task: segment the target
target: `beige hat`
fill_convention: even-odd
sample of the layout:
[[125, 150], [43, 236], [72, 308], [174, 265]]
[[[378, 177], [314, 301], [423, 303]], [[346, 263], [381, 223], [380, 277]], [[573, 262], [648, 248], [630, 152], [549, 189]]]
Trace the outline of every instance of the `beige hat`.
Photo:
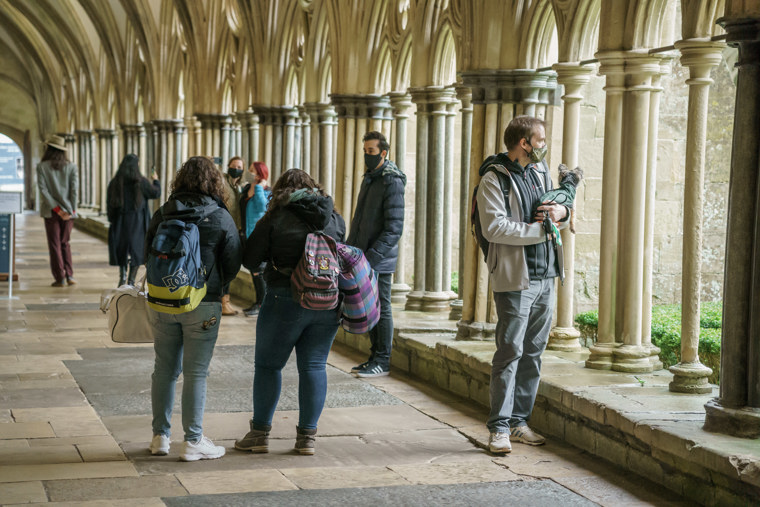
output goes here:
[[65, 144], [65, 139], [61, 136], [55, 135], [51, 135], [46, 142], [47, 145], [52, 147], [63, 151], [67, 151], [67, 148]]

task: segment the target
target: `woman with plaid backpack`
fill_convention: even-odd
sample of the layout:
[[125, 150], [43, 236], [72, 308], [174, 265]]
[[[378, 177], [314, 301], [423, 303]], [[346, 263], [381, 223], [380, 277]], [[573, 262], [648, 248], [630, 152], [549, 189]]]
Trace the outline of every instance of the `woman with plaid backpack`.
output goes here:
[[340, 323], [340, 305], [330, 309], [308, 309], [294, 300], [291, 289], [291, 274], [303, 257], [307, 238], [312, 232], [320, 232], [336, 241], [343, 241], [345, 233], [345, 222], [334, 208], [333, 201], [307, 173], [298, 169], [290, 169], [283, 174], [274, 185], [266, 213], [259, 221], [247, 240], [243, 264], [249, 269], [254, 269], [266, 261], [264, 273], [267, 289], [257, 320], [254, 366], [253, 395], [253, 417], [250, 422], [250, 431], [241, 439], [235, 442], [236, 449], [261, 453], [268, 453], [268, 438], [273, 417], [281, 391], [281, 371], [295, 348], [299, 377], [299, 417], [295, 450], [301, 455], [313, 455], [318, 420], [325, 402], [327, 383], [325, 367], [328, 354]]

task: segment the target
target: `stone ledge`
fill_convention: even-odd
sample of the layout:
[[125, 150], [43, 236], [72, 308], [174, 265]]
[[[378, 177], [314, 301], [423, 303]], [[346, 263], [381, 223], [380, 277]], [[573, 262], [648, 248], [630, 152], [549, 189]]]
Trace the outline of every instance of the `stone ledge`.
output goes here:
[[[588, 350], [581, 353], [546, 351], [543, 356], [542, 378], [531, 422], [536, 429], [657, 482], [696, 502], [707, 505], [743, 505], [760, 502], [760, 440], [747, 440], [703, 431], [705, 403], [719, 394], [716, 386], [712, 393], [699, 395], [672, 393], [667, 389], [673, 374], [664, 370], [638, 375], [584, 368]], [[493, 342], [456, 340], [455, 322], [448, 321], [433, 323], [429, 315], [415, 320], [422, 312], [407, 312], [394, 308], [395, 329], [392, 365], [440, 388], [488, 406], [491, 359], [495, 346]], [[339, 329], [336, 341], [369, 354], [369, 339], [365, 336], [350, 335]]]

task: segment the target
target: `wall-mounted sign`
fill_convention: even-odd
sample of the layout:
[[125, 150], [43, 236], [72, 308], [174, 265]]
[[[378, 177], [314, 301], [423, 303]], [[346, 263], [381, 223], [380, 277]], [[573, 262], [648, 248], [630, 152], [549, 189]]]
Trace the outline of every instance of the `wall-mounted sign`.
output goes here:
[[0, 191], [0, 214], [19, 214], [23, 212], [22, 201], [22, 192], [6, 191]]

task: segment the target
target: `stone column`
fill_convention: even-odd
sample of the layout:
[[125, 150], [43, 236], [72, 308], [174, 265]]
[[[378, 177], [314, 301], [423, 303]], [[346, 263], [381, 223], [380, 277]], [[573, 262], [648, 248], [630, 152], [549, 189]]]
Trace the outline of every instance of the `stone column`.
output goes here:
[[78, 151], [79, 187], [80, 204], [84, 206], [89, 207], [93, 205], [93, 200], [92, 189], [93, 183], [92, 179], [91, 140], [91, 136], [92, 132], [88, 130], [77, 130], [75, 133], [77, 140], [76, 144]]
[[698, 354], [700, 323], [701, 256], [702, 240], [705, 148], [707, 133], [708, 98], [711, 81], [709, 72], [721, 62], [721, 57], [725, 44], [718, 42], [708, 42], [697, 40], [676, 41], [675, 47], [681, 52], [681, 64], [689, 67], [690, 76], [686, 83], [689, 87], [689, 103], [687, 123], [684, 205], [682, 291], [681, 361], [669, 369], [675, 375], [669, 386], [670, 392], [709, 393], [713, 388], [707, 383], [712, 370], [701, 363]]
[[100, 204], [99, 209], [101, 215], [107, 211], [106, 201], [107, 203], [107, 186], [115, 171], [113, 165], [113, 142], [116, 132], [112, 129], [95, 129], [98, 139], [99, 151], [99, 179], [100, 183], [99, 187], [100, 191], [98, 200]]
[[[447, 106], [446, 104], [444, 154], [444, 186], [443, 207], [441, 211], [443, 216], [443, 258], [441, 268], [443, 281], [442, 286], [443, 292], [448, 293], [448, 310], [451, 310], [450, 303], [457, 298], [457, 294], [451, 290], [452, 274], [452, 250], [453, 239], [452, 212], [455, 208], [453, 200], [454, 188], [454, 150], [455, 144], [454, 133], [456, 114], [455, 109], [457, 102], [455, 88], [451, 87], [446, 90], [451, 92]], [[458, 235], [464, 232], [458, 229]]]
[[248, 150], [246, 155], [248, 158], [248, 163], [254, 162], [259, 160], [259, 121], [258, 116], [254, 114], [252, 110], [249, 109], [246, 116], [247, 123], [246, 124], [246, 131]]
[[309, 131], [310, 135], [309, 146], [310, 173], [323, 187], [328, 194], [334, 195], [335, 188], [333, 175], [335, 171], [333, 153], [333, 126], [335, 122], [335, 111], [330, 104], [320, 103], [306, 103], [304, 108], [309, 117], [310, 126]]
[[[407, 146], [407, 132], [408, 108], [412, 106], [411, 97], [405, 92], [393, 92], [389, 94], [395, 125], [395, 137], [392, 141], [393, 145], [394, 159], [399, 169], [406, 174], [407, 169], [405, 162]], [[399, 251], [396, 269], [394, 276], [394, 282], [391, 288], [391, 298], [393, 303], [405, 303], [407, 295], [412, 289], [406, 282], [407, 277], [406, 268], [406, 244], [409, 237], [409, 226], [405, 223], [403, 234], [399, 242]]]
[[175, 139], [174, 144], [175, 147], [173, 164], [170, 168], [170, 174], [165, 181], [162, 181], [162, 189], [166, 188], [165, 194], [168, 196], [170, 184], [177, 172], [187, 158], [187, 144], [185, 141], [185, 122], [179, 118], [174, 121], [174, 135]]
[[651, 372], [654, 365], [649, 361], [650, 349], [643, 344], [642, 334], [645, 255], [646, 217], [648, 160], [641, 153], [649, 153], [649, 132], [657, 126], [650, 123], [650, 103], [653, 76], [660, 71], [659, 59], [644, 53], [631, 53], [625, 55], [625, 89], [623, 93], [623, 109], [622, 138], [626, 140], [621, 153], [621, 170], [618, 230], [618, 274], [620, 282], [617, 286], [617, 302], [624, 311], [616, 313], [616, 334], [623, 344], [613, 350], [612, 370], [627, 372]]
[[[558, 63], [553, 66], [553, 70], [557, 72], [559, 84], [564, 85], [565, 93], [562, 97], [564, 104], [564, 111], [562, 157], [562, 161], [570, 169], [575, 168], [578, 164], [579, 133], [580, 127], [580, 102], [583, 97], [581, 90], [589, 80], [592, 68], [582, 66], [576, 63]], [[547, 348], [551, 350], [580, 351], [581, 347], [579, 342], [580, 332], [573, 326], [574, 308], [574, 272], [575, 235], [568, 227], [561, 231], [564, 255], [565, 282], [559, 285], [557, 293], [557, 316], [556, 325], [551, 331]]]
[[226, 164], [233, 155], [230, 150], [231, 148], [231, 117], [228, 115], [223, 115], [219, 118], [220, 138], [220, 148], [221, 166], [223, 171], [226, 171]]
[[137, 147], [138, 151], [135, 153], [138, 155], [141, 174], [146, 175], [148, 171], [147, 147], [146, 132], [143, 124], [138, 124], [136, 133], [137, 137]]
[[430, 115], [424, 92], [420, 89], [413, 89], [411, 93], [412, 100], [416, 105], [416, 115], [417, 119], [416, 132], [416, 159], [414, 219], [415, 223], [414, 245], [413, 284], [412, 290], [407, 294], [405, 310], [421, 310], [426, 281], [425, 263], [427, 250], [426, 231], [427, 211], [426, 206], [428, 187], [427, 167], [428, 163], [429, 123]]
[[305, 106], [302, 105], [297, 107], [299, 124], [300, 124], [298, 146], [301, 152], [301, 155], [299, 159], [299, 167], [310, 174], [311, 176], [319, 181], [319, 172], [312, 172], [311, 153], [312, 153], [311, 146], [312, 141], [310, 116], [307, 114]]
[[706, 404], [705, 430], [747, 438], [760, 438], [760, 296], [760, 244], [760, 198], [758, 170], [760, 166], [760, 61], [760, 13], [750, 14], [740, 11], [748, 8], [737, 2], [727, 4], [725, 16], [718, 21], [727, 32], [728, 45], [738, 47], [736, 102], [729, 192], [724, 284], [720, 384], [720, 395]]
[[[368, 95], [331, 94], [331, 99], [338, 117], [338, 148], [335, 181], [335, 196], [336, 204], [347, 221], [352, 217], [363, 175], [365, 171], [361, 139], [366, 132], [374, 128], [382, 131], [385, 112], [390, 109], [390, 102], [388, 96]], [[389, 131], [383, 131], [384, 135], [392, 142]]]
[[283, 160], [283, 171], [293, 168], [300, 167], [300, 150], [298, 146], [296, 133], [298, 121], [298, 110], [294, 107], [285, 107], [282, 112], [282, 116], [284, 144], [284, 148], [282, 156]]
[[469, 205], [471, 190], [469, 185], [470, 173], [470, 168], [472, 124], [472, 93], [469, 88], [462, 86], [456, 86], [457, 97], [461, 105], [461, 131], [460, 174], [459, 231], [459, 249], [457, 269], [458, 275], [458, 291], [457, 298], [450, 303], [451, 311], [449, 315], [449, 320], [460, 320], [462, 316], [463, 301], [462, 297], [465, 266], [466, 237], [470, 236], [469, 218], [470, 214]]
[[610, 370], [612, 366], [612, 353], [618, 346], [615, 331], [617, 275], [616, 261], [618, 253], [617, 231], [622, 137], [624, 74], [624, 61], [620, 52], [606, 51], [596, 55], [600, 62], [599, 74], [606, 76], [605, 120], [602, 189], [602, 216], [600, 238], [599, 298], [598, 336], [596, 344], [590, 347], [590, 355], [585, 364], [586, 368]]

